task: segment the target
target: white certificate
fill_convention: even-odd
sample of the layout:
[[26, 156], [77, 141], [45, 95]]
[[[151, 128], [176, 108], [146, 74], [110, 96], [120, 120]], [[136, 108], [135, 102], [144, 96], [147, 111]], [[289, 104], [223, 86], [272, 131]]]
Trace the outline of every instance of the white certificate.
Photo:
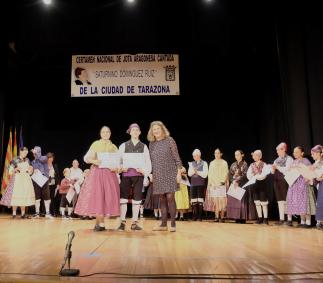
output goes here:
[[266, 164], [263, 169], [262, 171], [262, 175], [263, 174], [267, 176], [267, 175], [271, 174], [272, 169], [272, 165], [270, 164]]
[[123, 153], [122, 155], [123, 163], [122, 167], [125, 168], [144, 169], [145, 167], [145, 158], [143, 153]]
[[244, 195], [246, 191], [247, 190], [243, 189], [240, 187], [239, 186], [235, 187], [234, 184], [231, 184], [227, 193], [229, 195], [232, 197], [241, 201], [241, 200]]
[[300, 174], [299, 170], [296, 168], [292, 168], [286, 172], [284, 177], [289, 186], [292, 186], [297, 179], [299, 178]]
[[321, 170], [317, 169], [313, 169], [309, 166], [302, 164], [298, 169], [300, 174], [305, 178], [309, 180], [312, 180], [317, 178], [321, 176], [322, 174], [322, 168]]
[[48, 180], [48, 178], [42, 174], [39, 170], [35, 170], [31, 177], [33, 181], [37, 183], [39, 185], [37, 186], [43, 187], [44, 185]]
[[66, 198], [69, 203], [71, 203], [74, 197], [75, 193], [74, 189], [70, 188], [68, 191], [67, 196], [66, 194]]
[[118, 168], [120, 165], [120, 154], [117, 152], [109, 153], [111, 152], [100, 152], [102, 153], [97, 153], [98, 158], [101, 162], [99, 166], [99, 168], [110, 168], [110, 169], [114, 168]]
[[79, 194], [81, 189], [81, 187], [79, 183], [77, 181], [74, 185], [74, 189], [75, 188], [77, 194]]
[[209, 189], [209, 194], [210, 192], [209, 196], [212, 197], [226, 197], [226, 186], [222, 185], [224, 186], [211, 186]]
[[189, 187], [190, 185], [190, 183], [188, 179], [182, 179], [180, 183], [185, 185]]
[[248, 186], [256, 183], [256, 179], [257, 180], [255, 176], [254, 176], [242, 187], [243, 189]]

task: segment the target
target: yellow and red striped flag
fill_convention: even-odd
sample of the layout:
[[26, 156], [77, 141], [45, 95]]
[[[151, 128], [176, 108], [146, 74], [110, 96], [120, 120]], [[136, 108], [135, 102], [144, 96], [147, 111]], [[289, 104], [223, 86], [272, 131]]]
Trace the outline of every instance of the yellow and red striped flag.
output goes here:
[[9, 171], [10, 162], [11, 162], [13, 157], [12, 154], [12, 132], [10, 128], [10, 134], [7, 149], [5, 161], [5, 164], [3, 170], [3, 174], [1, 188], [1, 194], [3, 194], [6, 189], [6, 188], [9, 183], [10, 178]]
[[15, 129], [14, 136], [13, 151], [13, 156], [12, 156], [13, 158], [17, 157], [18, 153], [17, 146], [17, 140], [16, 131], [16, 127]]

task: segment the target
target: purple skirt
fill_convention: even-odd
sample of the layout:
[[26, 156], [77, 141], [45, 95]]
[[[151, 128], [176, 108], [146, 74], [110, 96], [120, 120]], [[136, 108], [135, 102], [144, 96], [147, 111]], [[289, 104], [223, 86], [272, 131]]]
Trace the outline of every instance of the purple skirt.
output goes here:
[[316, 211], [316, 220], [321, 221], [323, 221], [323, 181], [321, 181], [318, 186], [317, 204]]

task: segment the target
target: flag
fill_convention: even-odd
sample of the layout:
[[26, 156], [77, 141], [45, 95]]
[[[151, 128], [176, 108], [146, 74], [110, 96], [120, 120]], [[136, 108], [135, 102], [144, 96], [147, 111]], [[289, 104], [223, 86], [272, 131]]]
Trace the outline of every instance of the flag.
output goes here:
[[22, 125], [20, 129], [19, 140], [19, 148], [23, 148], [24, 144], [23, 142], [22, 129]]
[[9, 171], [10, 162], [12, 161], [12, 132], [10, 128], [10, 133], [9, 138], [6, 155], [4, 168], [3, 169], [3, 174], [1, 186], [1, 194], [3, 194], [6, 188], [9, 183], [10, 178]]
[[13, 151], [13, 157], [17, 157], [18, 153], [17, 150], [18, 152], [17, 147], [17, 140], [16, 129], [15, 127], [14, 136]]

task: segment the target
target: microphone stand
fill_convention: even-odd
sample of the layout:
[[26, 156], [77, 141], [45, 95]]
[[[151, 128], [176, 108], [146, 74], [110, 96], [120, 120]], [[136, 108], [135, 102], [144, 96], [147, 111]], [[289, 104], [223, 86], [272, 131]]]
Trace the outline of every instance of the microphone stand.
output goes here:
[[[80, 272], [80, 270], [78, 269], [71, 269], [70, 266], [70, 262], [72, 255], [71, 246], [72, 246], [71, 244], [67, 246], [68, 251], [67, 253], [67, 257], [64, 258], [64, 262], [62, 264], [59, 274], [61, 276], [78, 276]], [[65, 267], [66, 261], [67, 260], [68, 262], [68, 269], [62, 269]]]

